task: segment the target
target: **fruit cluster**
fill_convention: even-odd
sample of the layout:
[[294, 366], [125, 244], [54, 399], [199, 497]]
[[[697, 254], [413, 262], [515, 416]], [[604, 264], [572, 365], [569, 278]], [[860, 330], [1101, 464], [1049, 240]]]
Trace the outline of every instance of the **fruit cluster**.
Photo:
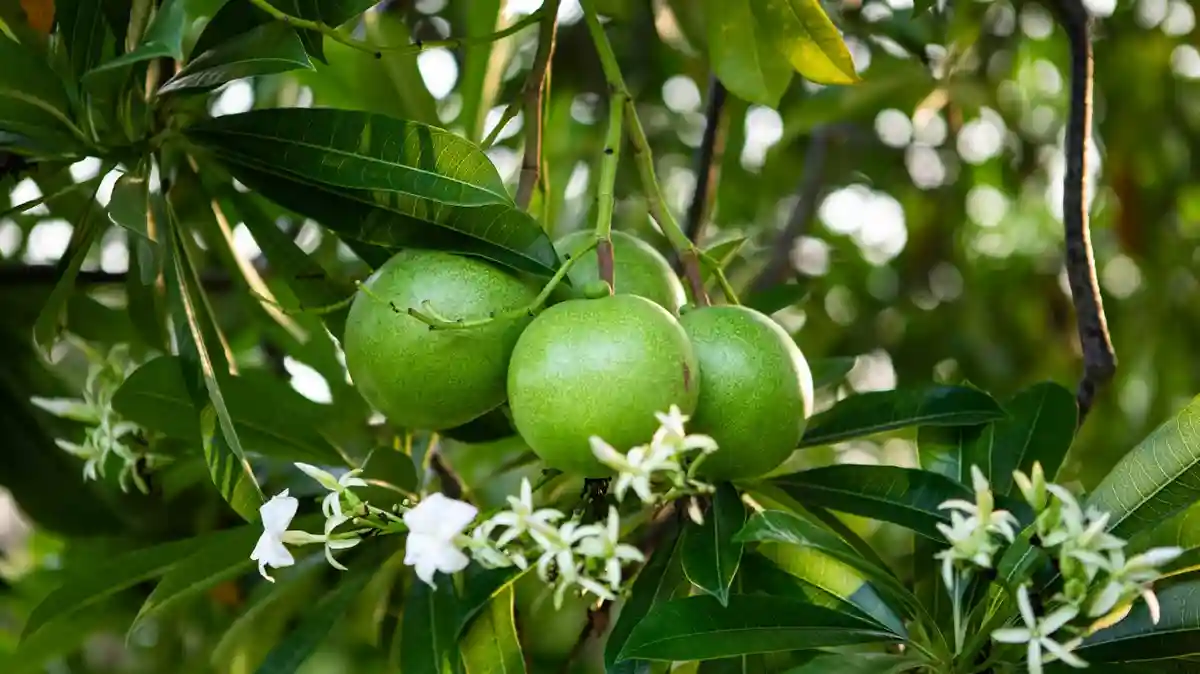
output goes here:
[[[600, 278], [591, 232], [578, 232], [555, 242], [559, 253], [574, 257], [566, 285], [556, 287], [544, 312], [521, 312], [537, 298], [541, 282], [511, 273], [481, 259], [428, 250], [403, 250], [374, 272], [352, 304], [343, 340], [348, 371], [364, 398], [396, 424], [408, 428], [438, 431], [459, 427], [507, 403], [516, 432], [549, 467], [588, 477], [608, 477], [612, 471], [595, 459], [588, 440], [593, 434], [624, 450], [642, 443], [656, 430], [655, 412], [675, 406], [692, 417], [691, 429], [712, 437], [721, 449], [700, 465], [700, 474], [711, 479], [744, 479], [767, 473], [789, 457], [802, 435], [812, 404], [812, 379], [806, 360], [789, 335], [769, 317], [743, 306], [685, 307], [685, 290], [662, 255], [647, 243], [625, 232], [612, 232], [615, 295]], [[481, 321], [466, 329], [436, 329], [411, 313], [427, 311], [452, 321]]]

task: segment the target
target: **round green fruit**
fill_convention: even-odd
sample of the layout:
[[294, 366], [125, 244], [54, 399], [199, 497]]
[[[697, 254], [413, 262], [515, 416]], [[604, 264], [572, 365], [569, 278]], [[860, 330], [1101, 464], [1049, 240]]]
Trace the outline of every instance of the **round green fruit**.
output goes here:
[[462, 425], [499, 406], [505, 399], [506, 370], [511, 351], [530, 318], [500, 320], [475, 328], [430, 330], [430, 326], [406, 313], [411, 308], [422, 310], [426, 301], [438, 315], [451, 320], [486, 318], [494, 312], [512, 311], [531, 302], [536, 296], [536, 288], [479, 259], [434, 251], [404, 250], [382, 265], [365, 283], [369, 292], [359, 292], [348, 314], [343, 342], [348, 372], [364, 399], [399, 426], [427, 430], [442, 430]]
[[676, 405], [686, 414], [694, 410], [700, 391], [700, 374], [692, 347], [680, 323], [666, 310], [647, 299], [632, 295], [616, 295], [600, 299], [567, 301], [544, 310], [521, 335], [514, 350], [508, 373], [508, 397], [515, 427], [536, 454], [552, 467], [588, 477], [603, 477], [612, 473], [591, 452], [589, 437], [596, 434], [620, 451], [649, 442], [659, 424], [654, 414]]
[[522, 644], [527, 655], [544, 662], [560, 662], [570, 656], [588, 620], [588, 611], [595, 597], [590, 595], [581, 596], [569, 590], [564, 597], [562, 607], [555, 609], [553, 599], [554, 587], [544, 582], [531, 572], [514, 583], [515, 593], [514, 602], [516, 615], [523, 634]]
[[[643, 296], [675, 314], [686, 298], [684, 288], [665, 258], [645, 241], [625, 232], [613, 231], [611, 235], [614, 258], [614, 293]], [[587, 287], [590, 282], [599, 280], [598, 262], [594, 250], [588, 252], [575, 262], [568, 273], [573, 288], [560, 285], [553, 297], [557, 300], [582, 297], [580, 289]], [[554, 245], [560, 255], [573, 254], [593, 240], [594, 234], [591, 230], [581, 230], [560, 238]]]
[[689, 432], [710, 435], [720, 448], [704, 460], [698, 472], [706, 477], [720, 479], [739, 479], [760, 476], [779, 466], [794, 450], [802, 435], [812, 409], [813, 387], [811, 372], [804, 356], [786, 331], [764, 314], [742, 306], [717, 306], [694, 309], [679, 319], [691, 341], [699, 362], [703, 386], [696, 409], [688, 426]]

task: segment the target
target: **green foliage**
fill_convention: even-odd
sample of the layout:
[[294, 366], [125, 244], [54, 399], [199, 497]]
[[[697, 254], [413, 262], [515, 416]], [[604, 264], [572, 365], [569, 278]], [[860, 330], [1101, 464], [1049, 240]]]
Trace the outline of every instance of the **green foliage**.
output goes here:
[[715, 597], [722, 606], [727, 606], [732, 583], [742, 556], [742, 544], [735, 537], [746, 521], [745, 509], [736, 490], [728, 483], [720, 483], [713, 498], [710, 509], [702, 524], [685, 527], [680, 550], [683, 570], [687, 578], [693, 585], [704, 593]]

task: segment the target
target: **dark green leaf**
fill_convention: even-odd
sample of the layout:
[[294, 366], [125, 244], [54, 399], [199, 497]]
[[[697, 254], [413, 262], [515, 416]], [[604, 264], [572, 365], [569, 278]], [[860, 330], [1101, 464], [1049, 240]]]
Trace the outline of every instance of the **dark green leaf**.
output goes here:
[[165, 0], [154, 15], [139, 46], [133, 50], [92, 69], [93, 73], [106, 71], [157, 58], [169, 58], [179, 61], [183, 60], [183, 37], [189, 22], [187, 0]]
[[823, 84], [851, 84], [859, 81], [851, 55], [838, 30], [823, 9], [819, 0], [750, 0], [755, 20], [765, 29], [766, 39], [793, 68], [808, 80]]
[[80, 150], [83, 146], [84, 135], [72, 121], [70, 100], [59, 76], [42, 58], [31, 50], [0, 33], [0, 63], [5, 64], [0, 70], [0, 147], [12, 144], [12, 133], [26, 139], [20, 144], [31, 144], [37, 150], [53, 153], [69, 154]]
[[[324, 416], [321, 406], [306, 399], [285, 383], [261, 372], [249, 371], [238, 377], [218, 376], [220, 387], [226, 399], [234, 425], [247, 451], [288, 460], [298, 460], [318, 464], [337, 464], [342, 458], [316, 428]], [[114, 396], [113, 407], [124, 417], [140, 425], [174, 438], [193, 441], [199, 438], [198, 409], [189, 394], [180, 359], [162, 355], [142, 365], [129, 376]]]
[[821, 445], [911, 426], [954, 426], [982, 424], [1004, 416], [1003, 409], [987, 394], [974, 388], [954, 386], [938, 386], [924, 389], [880, 391], [863, 393], [846, 398], [828, 410], [811, 418], [800, 444], [801, 447]]
[[[192, 48], [192, 53], [199, 55], [218, 47], [255, 28], [275, 21], [272, 17], [248, 1], [226, 0], [205, 26]], [[296, 0], [270, 0], [270, 4], [284, 11], [296, 13]]]
[[779, 49], [774, 40], [768, 38], [769, 29], [758, 20], [752, 7], [756, 0], [707, 0], [704, 9], [707, 18], [709, 55], [711, 66], [726, 88], [740, 98], [749, 102], [774, 107], [778, 105], [793, 76], [793, 71], [788, 62], [780, 56]]
[[461, 649], [466, 674], [522, 674], [526, 671], [524, 658], [516, 630], [514, 611], [514, 591], [510, 586], [499, 593], [472, 624], [462, 640]]
[[666, 534], [638, 574], [632, 585], [628, 598], [622, 604], [617, 621], [610, 632], [605, 646], [604, 661], [607, 669], [611, 671], [622, 649], [635, 628], [654, 606], [674, 598], [686, 586], [679, 549], [680, 534], [678, 529], [673, 527]]
[[356, 558], [356, 563], [349, 565], [350, 570], [340, 577], [336, 586], [314, 605], [293, 631], [274, 647], [257, 670], [255, 674], [294, 674], [317, 649], [335, 626], [342, 622], [344, 615], [372, 578], [383, 560], [378, 548]]
[[106, 41], [113, 40], [110, 36], [105, 13], [104, 3], [99, 0], [58, 0], [55, 4], [55, 16], [59, 24], [64, 46], [68, 53], [74, 74], [78, 79], [100, 62], [105, 52]]
[[1123, 457], [1089, 496], [1086, 504], [1111, 514], [1109, 528], [1115, 535], [1127, 538], [1140, 531], [1145, 530], [1185, 509], [1200, 498], [1200, 397], [1197, 397], [1174, 417], [1163, 424]]
[[320, 551], [310, 550], [308, 558], [297, 555], [297, 563], [292, 567], [272, 571], [276, 583], [262, 583], [250, 595], [239, 616], [230, 624], [213, 647], [209, 661], [217, 671], [228, 671], [230, 661], [240, 655], [247, 642], [262, 642], [262, 623], [266, 620], [285, 620], [291, 617], [293, 611], [308, 605], [308, 595], [319, 574], [329, 567]]
[[1073, 440], [1077, 423], [1078, 409], [1073, 392], [1053, 382], [1043, 382], [1035, 385], [1021, 392], [1004, 405], [1008, 417], [994, 421], [990, 447], [982, 442], [977, 448], [990, 450], [974, 459], [990, 480], [995, 494], [1010, 494], [1014, 492], [1013, 470], [1019, 470], [1028, 474], [1035, 462], [1040, 462], [1048, 480], [1056, 475]]
[[840, 384], [848, 373], [852, 370], [857, 360], [855, 357], [830, 357], [810, 360], [809, 365], [813, 380], [814, 389]]
[[702, 661], [696, 670], [697, 674], [768, 674], [771, 670], [766, 660], [767, 656], [759, 654], [753, 655], [744, 655], [736, 657]]
[[1157, 592], [1161, 614], [1157, 625], [1153, 624], [1147, 605], [1140, 599], [1126, 618], [1114, 625], [1087, 638], [1077, 652], [1082, 657], [1090, 662], [1150, 661], [1192, 655], [1200, 652], [1200, 614], [1195, 610], [1200, 597], [1200, 580], [1170, 586]]
[[951, 497], [973, 501], [973, 494], [963, 485], [938, 474], [920, 470], [881, 465], [873, 466], [843, 464], [814, 469], [776, 478], [772, 482], [803, 504], [812, 504], [834, 510], [897, 524], [937, 541], [945, 540], [935, 524], [949, 521], [948, 513], [937, 506]]
[[116, 224], [142, 237], [148, 237], [148, 182], [145, 178], [126, 173], [120, 176], [114, 184], [108, 207], [109, 218]]
[[313, 68], [295, 30], [280, 22], [271, 22], [258, 27], [198, 56], [159, 89], [160, 94], [174, 91], [211, 89], [236, 79]]
[[440, 432], [442, 436], [467, 444], [478, 444], [490, 442], [514, 436], [516, 432], [505, 407], [501, 406], [492, 410], [477, 418], [460, 426]]
[[229, 165], [232, 173], [244, 184], [280, 205], [319, 222], [345, 238], [360, 256], [365, 255], [354, 243], [368, 244], [384, 250], [381, 255], [363, 257], [368, 263], [376, 267], [391, 256], [385, 250], [412, 247], [442, 250], [481, 257], [512, 268], [545, 276], [551, 275], [559, 264], [553, 245], [540, 226], [529, 214], [510, 206], [498, 205], [467, 208], [434, 205], [424, 200], [392, 194], [392, 205], [382, 205], [366, 192], [359, 190], [337, 190], [280, 176], [245, 165]]
[[274, 171], [279, 175], [332, 188], [361, 191], [382, 207], [399, 203], [391, 197], [398, 194], [425, 199], [433, 211], [437, 205], [468, 206], [511, 205], [511, 199], [494, 165], [480, 149], [462, 137], [436, 127], [364, 112], [328, 109], [290, 108], [257, 110], [214, 118], [188, 128], [188, 136], [217, 152], [225, 162]]
[[839, 674], [899, 674], [921, 668], [926, 665], [925, 660], [917, 656], [909, 655], [897, 655], [881, 653], [819, 653], [803, 664], [788, 670], [785, 674], [830, 674], [835, 672]]
[[372, 486], [359, 489], [358, 496], [371, 505], [386, 509], [404, 500], [405, 496], [414, 494], [420, 485], [413, 458], [401, 451], [390, 447], [377, 447], [372, 451], [363, 465], [363, 472], [360, 476]]
[[453, 581], [450, 577], [443, 575], [435, 580], [437, 588], [431, 588], [419, 579], [414, 579], [406, 600], [403, 618], [400, 648], [400, 670], [406, 674], [451, 674], [461, 671], [460, 653], [455, 643], [459, 624], [459, 608]]
[[788, 307], [803, 303], [811, 292], [811, 285], [792, 282], [780, 284], [766, 290], [750, 293], [743, 299], [743, 305], [769, 315]]
[[793, 599], [760, 595], [730, 595], [727, 607], [723, 607], [711, 596], [698, 596], [675, 600], [655, 606], [632, 632], [618, 659], [679, 660], [702, 660], [751, 654], [857, 644], [896, 641], [895, 637], [869, 621]]
[[113, 35], [118, 46], [124, 45], [130, 20], [132, 5], [132, 0], [101, 0], [102, 9], [110, 30]]
[[205, 536], [176, 541], [132, 551], [110, 559], [102, 559], [84, 568], [73, 569], [67, 572], [61, 585], [45, 597], [32, 612], [25, 624], [22, 639], [28, 639], [49, 623], [65, 618], [73, 613], [144, 581], [162, 575], [225, 532], [219, 532]]
[[698, 588], [714, 597], [724, 606], [727, 602], [731, 585], [741, 558], [743, 545], [735, 537], [745, 524], [746, 516], [745, 508], [736, 489], [730, 483], [720, 483], [712, 499], [712, 504], [701, 525], [690, 522], [685, 530], [681, 550], [683, 569], [690, 582]]
[[523, 577], [529, 570], [521, 571], [513, 567], [493, 569], [485, 569], [476, 564], [465, 569], [462, 596], [458, 599], [459, 625], [455, 636], [461, 636], [475, 617], [496, 597]]
[[[170, 263], [167, 272], [168, 304], [184, 369], [184, 380], [193, 406], [200, 411], [200, 436], [203, 442], [206, 461], [214, 484], [236, 512], [248, 521], [255, 521], [264, 498], [245, 455], [223, 395], [206, 334], [216, 333], [217, 328], [201, 288], [195, 266], [190, 260], [180, 227], [168, 201], [166, 207], [169, 215]], [[198, 371], [204, 387], [188, 382], [188, 373]]]
[[989, 447], [993, 444], [993, 425], [968, 426], [921, 426], [918, 431], [918, 458], [922, 469], [940, 474], [965, 485], [971, 484], [970, 465], [973, 458], [991, 453], [984, 450], [976, 449], [982, 445]]

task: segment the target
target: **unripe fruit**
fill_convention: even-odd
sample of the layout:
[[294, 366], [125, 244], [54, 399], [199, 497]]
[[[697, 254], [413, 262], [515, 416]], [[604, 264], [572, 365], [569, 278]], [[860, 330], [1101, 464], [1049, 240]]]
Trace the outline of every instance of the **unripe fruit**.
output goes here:
[[426, 300], [435, 312], [449, 320], [476, 320], [527, 305], [536, 297], [537, 289], [482, 260], [434, 251], [404, 250], [382, 265], [365, 283], [369, 293], [361, 292], [354, 300], [346, 322], [344, 348], [348, 370], [362, 397], [400, 427], [428, 430], [441, 430], [459, 426], [499, 406], [504, 401], [507, 363], [519, 335], [532, 318], [526, 317], [495, 321], [476, 328], [430, 330], [430, 326], [406, 313], [409, 308], [422, 309]]
[[583, 286], [582, 291], [583, 296], [587, 299], [598, 299], [612, 294], [611, 288], [606, 281], [598, 279], [589, 282]]
[[[615, 293], [643, 296], [675, 314], [686, 298], [684, 288], [667, 261], [659, 252], [643, 240], [625, 232], [613, 231], [611, 237], [614, 259], [614, 283]], [[584, 254], [573, 265], [568, 273], [573, 288], [586, 288], [589, 282], [599, 280], [599, 272], [596, 254], [593, 249]], [[590, 230], [581, 230], [560, 238], [554, 245], [560, 255], [575, 255], [578, 250], [594, 239], [595, 234]], [[560, 286], [553, 299], [562, 300], [581, 297], [581, 293]]]
[[528, 573], [514, 583], [514, 602], [517, 619], [523, 633], [522, 644], [526, 655], [544, 662], [559, 662], [566, 659], [572, 653], [587, 622], [589, 608], [596, 599], [594, 595], [581, 596], [571, 591], [566, 593], [561, 607], [556, 609], [553, 601], [554, 587], [544, 582], [533, 573]]
[[703, 386], [697, 407], [688, 426], [688, 432], [710, 435], [717, 443], [720, 449], [705, 459], [698, 472], [706, 477], [718, 479], [739, 479], [760, 476], [779, 466], [793, 452], [801, 437], [812, 409], [813, 387], [810, 369], [804, 356], [786, 331], [764, 314], [742, 306], [715, 306], [695, 309], [683, 315], [680, 320], [692, 343], [700, 365]]
[[588, 477], [604, 477], [612, 472], [593, 458], [588, 437], [598, 435], [621, 452], [648, 442], [659, 425], [654, 412], [666, 412], [673, 403], [687, 414], [695, 408], [701, 384], [695, 355], [684, 330], [672, 315], [646, 298], [630, 295], [616, 295], [600, 299], [567, 301], [544, 310], [522, 334], [514, 350], [508, 373], [508, 394], [514, 425], [536, 454], [552, 467]]

